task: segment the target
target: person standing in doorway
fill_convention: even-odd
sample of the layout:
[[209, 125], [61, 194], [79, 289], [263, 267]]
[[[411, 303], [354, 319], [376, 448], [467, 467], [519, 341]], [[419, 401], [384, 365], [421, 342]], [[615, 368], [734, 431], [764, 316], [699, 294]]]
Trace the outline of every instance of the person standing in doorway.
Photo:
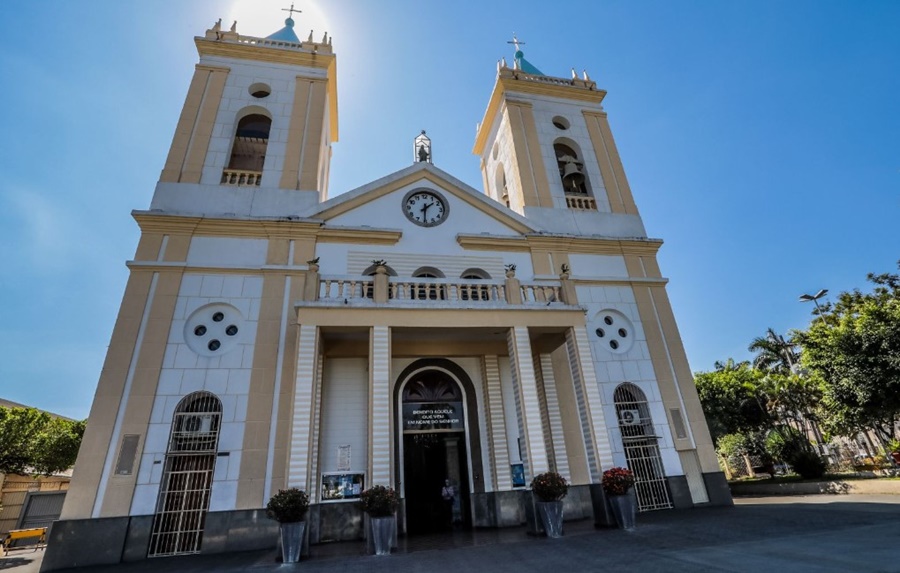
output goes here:
[[447, 527], [452, 529], [453, 521], [453, 512], [456, 493], [454, 487], [449, 479], [445, 479], [441, 492], [441, 496], [443, 501], [444, 515], [444, 522], [447, 526]]

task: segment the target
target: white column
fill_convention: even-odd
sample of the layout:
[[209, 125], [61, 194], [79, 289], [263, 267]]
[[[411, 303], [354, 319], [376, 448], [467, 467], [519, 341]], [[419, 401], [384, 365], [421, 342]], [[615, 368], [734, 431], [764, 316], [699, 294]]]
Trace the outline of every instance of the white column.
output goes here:
[[553, 446], [553, 451], [555, 458], [556, 471], [565, 477], [570, 478], [568, 459], [566, 451], [564, 434], [557, 393], [556, 384], [552, 363], [552, 358], [550, 354], [540, 354], [538, 359], [542, 376], [547, 415], [549, 422], [549, 431]]
[[488, 433], [489, 458], [492, 465], [495, 491], [512, 489], [509, 454], [509, 450], [506, 438], [506, 427], [498, 356], [483, 356], [484, 395], [485, 410], [488, 421], [487, 427]]
[[310, 461], [311, 487], [308, 491], [310, 499], [319, 499], [319, 488], [321, 485], [321, 479], [319, 475], [319, 459], [320, 431], [322, 423], [322, 396], [323, 376], [324, 356], [320, 353], [317, 357], [316, 378], [318, 382], [315, 386], [314, 396], [311, 441], [311, 459]]
[[566, 330], [566, 343], [571, 371], [576, 394], [591, 475], [592, 482], [599, 483], [603, 469], [614, 466], [609, 438], [604, 418], [599, 384], [597, 380], [585, 327], [577, 327]]
[[541, 411], [528, 331], [527, 327], [513, 327], [508, 332], [508, 344], [513, 381], [517, 395], [516, 403], [520, 434], [525, 440], [527, 454], [525, 459], [526, 479], [550, 470], [544, 440], [541, 418]]
[[390, 365], [391, 359], [390, 328], [386, 326], [374, 326], [371, 330], [370, 339], [369, 370], [369, 482], [366, 486], [377, 485], [393, 486], [391, 467], [391, 418]]
[[311, 480], [312, 411], [315, 403], [316, 386], [317, 386], [319, 332], [317, 326], [304, 324], [300, 326], [291, 433], [290, 452], [287, 487], [296, 487], [310, 492]]

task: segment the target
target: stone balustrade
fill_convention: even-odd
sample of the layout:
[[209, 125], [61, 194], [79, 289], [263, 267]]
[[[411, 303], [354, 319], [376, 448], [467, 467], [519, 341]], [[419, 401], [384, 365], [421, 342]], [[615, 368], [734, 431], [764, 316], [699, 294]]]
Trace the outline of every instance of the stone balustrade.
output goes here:
[[566, 199], [567, 207], [571, 209], [582, 210], [597, 210], [596, 202], [594, 198], [586, 195], [566, 194]]
[[224, 169], [221, 184], [235, 186], [260, 186], [262, 175], [262, 171], [255, 171], [231, 169]]
[[[465, 279], [389, 277], [387, 289], [388, 302], [420, 304], [424, 305], [438, 303], [463, 306], [480, 305], [515, 304], [508, 295], [509, 282]], [[330, 302], [343, 304], [374, 299], [375, 287], [375, 277], [359, 276], [319, 276], [318, 301], [323, 302]], [[561, 283], [540, 283], [518, 284], [520, 304], [565, 304], [561, 292]]]

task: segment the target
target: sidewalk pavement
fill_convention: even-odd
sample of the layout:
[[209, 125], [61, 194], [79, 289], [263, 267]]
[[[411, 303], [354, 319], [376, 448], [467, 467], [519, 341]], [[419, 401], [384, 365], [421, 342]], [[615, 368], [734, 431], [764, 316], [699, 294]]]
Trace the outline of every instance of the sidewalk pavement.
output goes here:
[[[602, 571], [669, 572], [900, 572], [900, 554], [897, 550], [900, 515], [900, 495], [820, 495], [794, 497], [737, 498], [734, 508], [707, 508], [638, 514], [638, 528], [632, 532], [594, 529], [588, 522], [566, 523], [566, 536], [557, 540], [529, 537], [521, 530], [487, 531], [452, 535], [423, 543], [411, 538], [404, 551], [385, 557], [359, 555], [361, 544], [348, 544], [349, 555], [335, 554], [343, 548], [334, 544], [320, 546], [313, 557], [293, 566], [276, 563], [274, 550], [154, 559], [134, 563], [66, 570], [72, 573], [146, 573], [164, 571], [175, 573], [222, 572], [318, 572], [453, 573], [487, 571], [494, 573], [533, 571], [569, 573]], [[42, 552], [17, 551], [0, 560], [0, 570], [12, 573], [38, 573]]]

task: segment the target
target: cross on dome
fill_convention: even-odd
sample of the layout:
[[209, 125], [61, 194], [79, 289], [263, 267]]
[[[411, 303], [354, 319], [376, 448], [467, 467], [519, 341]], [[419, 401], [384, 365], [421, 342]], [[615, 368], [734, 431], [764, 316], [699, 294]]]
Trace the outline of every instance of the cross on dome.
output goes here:
[[293, 1], [289, 9], [280, 9], [283, 11], [289, 11], [289, 17], [285, 21], [286, 26], [293, 27], [294, 23], [292, 16], [294, 12], [301, 13], [302, 11], [294, 8], [294, 4]]

